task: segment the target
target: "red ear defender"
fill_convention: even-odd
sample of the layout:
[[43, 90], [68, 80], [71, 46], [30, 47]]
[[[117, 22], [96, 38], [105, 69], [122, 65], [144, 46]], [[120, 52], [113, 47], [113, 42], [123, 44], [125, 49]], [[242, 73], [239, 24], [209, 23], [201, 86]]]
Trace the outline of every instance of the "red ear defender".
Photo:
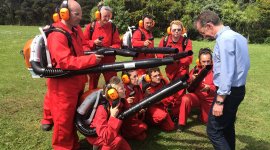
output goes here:
[[130, 83], [130, 79], [128, 75], [127, 74], [123, 74], [122, 77], [121, 77], [124, 84], [129, 84]]

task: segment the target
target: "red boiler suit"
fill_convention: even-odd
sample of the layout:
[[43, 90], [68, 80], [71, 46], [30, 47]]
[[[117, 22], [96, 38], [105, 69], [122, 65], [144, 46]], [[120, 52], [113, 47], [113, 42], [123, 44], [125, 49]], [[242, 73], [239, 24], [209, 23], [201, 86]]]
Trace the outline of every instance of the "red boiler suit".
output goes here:
[[[147, 137], [146, 133], [145, 133], [148, 127], [147, 126], [142, 120], [144, 120], [144, 113], [142, 114], [136, 113], [136, 114], [127, 118], [123, 121], [122, 129], [122, 133], [123, 137], [127, 138], [134, 139], [142, 141], [143, 140]], [[134, 91], [135, 93], [134, 98], [132, 103], [127, 103], [129, 102], [125, 101], [124, 106], [124, 110], [127, 110], [132, 106], [140, 102], [143, 98], [143, 94], [139, 86], [135, 86], [132, 88], [131, 86], [127, 85], [125, 85], [126, 93], [127, 96], [126, 99], [129, 97], [130, 93]]]
[[[170, 81], [172, 81], [189, 73], [189, 65], [192, 63], [193, 55], [182, 58], [172, 64], [167, 65], [165, 69], [166, 74]], [[167, 40], [167, 44], [166, 45], [162, 45], [164, 44], [163, 42], [165, 37], [162, 38], [159, 44], [159, 47], [168, 47], [177, 48], [179, 51], [180, 52], [192, 50], [192, 44], [191, 40], [188, 40], [185, 50], [183, 50], [182, 43], [184, 42], [184, 38], [181, 36], [177, 43], [173, 42], [171, 36], [172, 35], [169, 35]], [[177, 94], [175, 94], [176, 101], [177, 100], [173, 108], [172, 109], [172, 116], [174, 117], [178, 117], [180, 102], [181, 98], [186, 92], [186, 90], [185, 89], [183, 89], [177, 92]], [[164, 56], [164, 54], [157, 54], [158, 59], [159, 58], [163, 58]]]
[[122, 124], [122, 121], [114, 117], [111, 117], [108, 110], [105, 109], [104, 105], [99, 105], [97, 108], [95, 115], [92, 122], [90, 126], [96, 128], [97, 137], [93, 136], [87, 137], [88, 142], [93, 145], [101, 146], [101, 150], [131, 150], [131, 149], [128, 143], [123, 137], [119, 135], [120, 128]]
[[[148, 31], [147, 30], [143, 28], [140, 28], [138, 29], [133, 33], [131, 43], [132, 41], [132, 46], [135, 48], [143, 48], [144, 46], [144, 42], [150, 38], [152, 38], [153, 37], [152, 32]], [[155, 58], [155, 54], [149, 54], [139, 53], [138, 57], [134, 57], [133, 60], [138, 60], [142, 59]], [[145, 69], [137, 69], [138, 75], [141, 76], [144, 74], [145, 74]], [[154, 46], [154, 39], [150, 45], [148, 45], [148, 48], [153, 48]], [[144, 33], [144, 35], [145, 39], [142, 39], [142, 33]]]
[[[158, 125], [162, 130], [167, 131], [171, 131], [175, 129], [174, 124], [174, 123], [171, 118], [170, 115], [167, 110], [168, 106], [169, 105], [174, 103], [174, 99], [173, 96], [169, 96], [171, 97], [168, 97], [155, 104], [154, 104], [148, 108], [146, 115], [146, 120], [150, 122], [151, 124]], [[157, 86], [150, 85], [150, 92], [151, 94], [158, 90], [168, 83], [165, 79], [162, 79], [160, 84], [156, 85]]]
[[[103, 47], [120, 48], [121, 46], [121, 41], [120, 39], [118, 30], [116, 28], [112, 38], [113, 27], [112, 29], [112, 24], [113, 23], [109, 22], [102, 26], [100, 24], [97, 20], [95, 23], [94, 31], [92, 35], [92, 39], [90, 39], [90, 31], [91, 23], [87, 25], [84, 31], [84, 36], [88, 43], [91, 48], [92, 49], [96, 49], [94, 42], [99, 36], [103, 36], [105, 38], [102, 40], [103, 46]], [[99, 78], [101, 73], [92, 73], [94, 74], [89, 74], [89, 90], [96, 89], [98, 85]], [[116, 59], [116, 57], [114, 56], [104, 56], [104, 57], [99, 64], [114, 63]], [[116, 72], [105, 72], [103, 73], [102, 73], [105, 79], [105, 81], [107, 84], [111, 77], [116, 76], [117, 76]]]
[[[214, 98], [216, 90], [216, 88], [213, 82], [213, 72], [214, 71], [210, 70], [207, 75], [204, 79], [199, 85], [193, 93], [189, 93], [183, 96], [181, 102], [179, 116], [179, 120], [178, 124], [181, 125], [186, 125], [186, 121], [191, 110], [191, 108], [198, 107], [196, 108], [200, 108], [201, 112], [201, 119], [203, 123], [207, 123], [208, 119], [208, 114]], [[200, 91], [203, 87], [204, 89], [204, 84], [206, 84], [210, 86], [210, 90], [206, 92], [202, 92]], [[194, 69], [192, 69], [190, 73], [190, 78], [192, 78], [193, 73]], [[200, 67], [199, 72], [203, 69], [201, 68]]]
[[[79, 149], [78, 138], [77, 133], [74, 124], [74, 116], [76, 108], [78, 102], [78, 98], [84, 89], [85, 83], [87, 79], [86, 75], [77, 75], [63, 78], [48, 78], [47, 81], [48, 86], [46, 96], [49, 97], [44, 99], [49, 101], [49, 106], [53, 120], [54, 124], [52, 141], [52, 145], [53, 149], [57, 150], [70, 149]], [[48, 48], [50, 51], [53, 67], [60, 68], [64, 70], [75, 70], [84, 69], [96, 65], [96, 58], [94, 55], [84, 56], [83, 51], [84, 37], [81, 29], [79, 26], [75, 27], [71, 30], [66, 27], [61, 21], [57, 23], [53, 24], [53, 26], [61, 28], [68, 32], [71, 36], [72, 40], [72, 43], [74, 47], [74, 51], [68, 46], [68, 40], [66, 36], [62, 33], [58, 32], [53, 32], [49, 34], [48, 39]], [[77, 56], [73, 53], [75, 52]]]

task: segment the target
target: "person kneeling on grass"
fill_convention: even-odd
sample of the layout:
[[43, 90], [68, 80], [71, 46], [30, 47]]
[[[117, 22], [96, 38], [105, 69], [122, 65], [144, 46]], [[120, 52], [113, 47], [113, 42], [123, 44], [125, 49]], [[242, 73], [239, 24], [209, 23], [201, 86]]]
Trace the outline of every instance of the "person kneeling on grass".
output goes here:
[[96, 146], [101, 147], [102, 150], [108, 149], [113, 150], [129, 150], [131, 149], [129, 145], [125, 139], [119, 134], [120, 129], [122, 125], [122, 121], [117, 118], [116, 118], [118, 114], [122, 109], [123, 103], [122, 105], [121, 99], [125, 98], [125, 89], [122, 82], [121, 81], [118, 77], [114, 76], [110, 79], [108, 84], [104, 86], [103, 93], [104, 96], [101, 96], [101, 100], [99, 101], [103, 104], [98, 106], [94, 117], [92, 122], [90, 125], [91, 128], [96, 128], [96, 132], [97, 136], [91, 136], [87, 137], [87, 141], [91, 144]]

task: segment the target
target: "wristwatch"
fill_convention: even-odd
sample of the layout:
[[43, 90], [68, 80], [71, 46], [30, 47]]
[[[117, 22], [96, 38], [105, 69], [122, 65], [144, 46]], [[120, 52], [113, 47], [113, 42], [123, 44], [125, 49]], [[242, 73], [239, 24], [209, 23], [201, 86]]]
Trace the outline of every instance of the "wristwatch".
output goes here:
[[225, 103], [217, 100], [214, 102], [218, 105], [223, 105]]

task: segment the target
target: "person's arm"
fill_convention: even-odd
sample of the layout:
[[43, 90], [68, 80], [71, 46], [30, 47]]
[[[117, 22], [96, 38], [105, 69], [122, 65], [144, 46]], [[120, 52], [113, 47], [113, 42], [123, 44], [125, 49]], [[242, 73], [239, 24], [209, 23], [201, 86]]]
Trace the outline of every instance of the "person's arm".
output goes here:
[[95, 47], [94, 41], [92, 38], [90, 41], [90, 33], [91, 23], [86, 26], [84, 31], [83, 34], [87, 43], [91, 49], [94, 49]]
[[119, 135], [119, 131], [122, 124], [122, 121], [116, 118], [117, 117], [110, 116], [108, 120], [108, 114], [103, 105], [99, 105], [92, 123], [93, 126], [96, 127], [96, 132], [99, 137], [103, 139], [104, 142], [108, 145]]
[[121, 46], [121, 42], [118, 30], [117, 28], [113, 35], [112, 44], [110, 47], [113, 48], [120, 48]]
[[73, 55], [72, 51], [68, 45], [68, 41], [65, 35], [61, 33], [57, 32], [54, 32], [50, 34], [48, 38], [48, 47], [50, 51], [52, 58], [57, 64], [61, 69], [66, 70], [76, 70], [88, 68], [94, 66], [98, 63], [96, 57], [96, 55], [80, 56], [74, 56], [74, 53]]
[[219, 116], [223, 115], [223, 104], [225, 99], [227, 95], [229, 95], [231, 91], [231, 86], [233, 78], [235, 66], [235, 39], [231, 38], [224, 38], [221, 40], [217, 41], [218, 46], [219, 50], [220, 58], [220, 72], [219, 79], [220, 77], [219, 86], [217, 93], [216, 101], [213, 107], [213, 112], [212, 112], [214, 116]]
[[132, 46], [135, 47], [144, 47], [144, 41], [141, 41], [141, 36], [142, 36], [140, 31], [139, 30], [138, 28], [134, 33], [133, 32], [131, 43], [132, 41]]

